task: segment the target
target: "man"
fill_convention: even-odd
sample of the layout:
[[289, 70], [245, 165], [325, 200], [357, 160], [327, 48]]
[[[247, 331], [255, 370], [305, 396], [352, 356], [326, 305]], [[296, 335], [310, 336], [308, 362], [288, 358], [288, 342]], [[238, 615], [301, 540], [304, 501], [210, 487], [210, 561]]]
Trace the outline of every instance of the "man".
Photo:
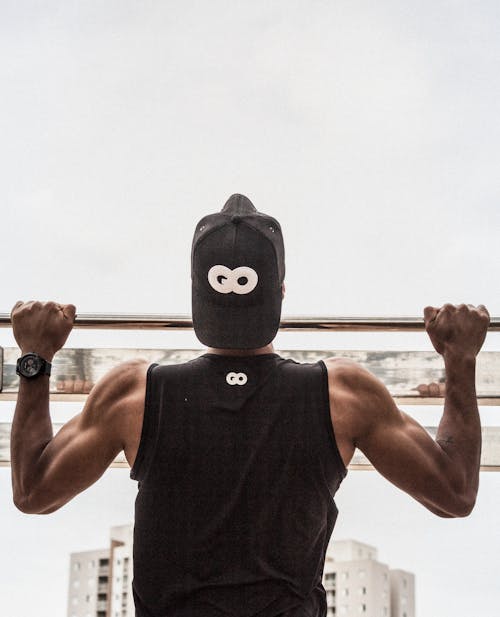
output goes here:
[[142, 361], [127, 362], [110, 371], [91, 391], [82, 412], [64, 425], [54, 438], [49, 413], [48, 364], [65, 342], [74, 322], [75, 306], [19, 301], [12, 310], [13, 330], [23, 356], [19, 361], [20, 385], [11, 438], [13, 498], [17, 507], [24, 513], [47, 514], [58, 509], [97, 480], [123, 448], [139, 490], [135, 506], [133, 591], [137, 617], [313, 617], [326, 615], [325, 591], [321, 583], [325, 553], [338, 513], [333, 499], [357, 446], [383, 476], [440, 517], [464, 517], [473, 510], [478, 488], [481, 444], [480, 423], [475, 392], [475, 359], [486, 337], [490, 317], [484, 306], [455, 305], [424, 309], [425, 327], [437, 352], [445, 357], [446, 387], [444, 412], [435, 442], [415, 420], [399, 410], [382, 382], [355, 362], [333, 358], [312, 364], [300, 364], [275, 355], [272, 343], [279, 326], [285, 274], [283, 241], [278, 221], [257, 211], [246, 197], [233, 194], [220, 213], [205, 216], [196, 227], [192, 249], [192, 290], [193, 328], [208, 352], [193, 361], [174, 366], [148, 365]]

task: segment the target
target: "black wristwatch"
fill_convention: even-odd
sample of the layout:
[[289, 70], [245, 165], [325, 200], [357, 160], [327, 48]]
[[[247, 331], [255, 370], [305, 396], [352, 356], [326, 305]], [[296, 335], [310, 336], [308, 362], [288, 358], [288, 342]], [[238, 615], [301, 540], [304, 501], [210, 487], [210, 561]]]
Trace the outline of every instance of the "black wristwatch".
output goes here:
[[35, 378], [41, 375], [46, 375], [50, 376], [52, 365], [36, 353], [31, 352], [25, 354], [17, 360], [16, 369], [17, 375], [30, 379]]

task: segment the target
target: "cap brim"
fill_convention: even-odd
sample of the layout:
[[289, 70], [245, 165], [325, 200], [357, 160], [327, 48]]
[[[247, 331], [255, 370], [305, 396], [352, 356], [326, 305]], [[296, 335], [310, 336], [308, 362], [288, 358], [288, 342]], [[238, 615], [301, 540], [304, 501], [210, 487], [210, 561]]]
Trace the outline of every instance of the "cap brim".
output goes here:
[[258, 305], [243, 307], [232, 307], [224, 306], [210, 302], [207, 298], [201, 299], [193, 286], [192, 295], [192, 312], [193, 326], [197, 337], [205, 346], [224, 349], [255, 349], [266, 346], [274, 339], [279, 328], [280, 323], [282, 300], [282, 292], [280, 287], [275, 293], [267, 295], [265, 305]]

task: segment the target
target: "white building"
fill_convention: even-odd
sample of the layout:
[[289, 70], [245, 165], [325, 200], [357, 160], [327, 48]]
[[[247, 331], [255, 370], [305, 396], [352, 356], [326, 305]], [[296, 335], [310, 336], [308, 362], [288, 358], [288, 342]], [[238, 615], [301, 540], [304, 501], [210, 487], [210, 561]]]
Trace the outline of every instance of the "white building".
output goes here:
[[377, 561], [377, 551], [375, 547], [352, 540], [332, 541], [326, 557], [323, 581], [327, 593], [328, 617], [415, 617], [415, 600], [414, 595], [415, 583], [413, 574], [402, 570], [390, 570], [387, 565]]
[[[398, 569], [391, 571], [387, 565], [377, 561], [377, 548], [354, 540], [332, 541], [326, 557], [323, 581], [327, 593], [328, 617], [415, 617], [415, 589], [414, 574]], [[109, 548], [71, 554], [67, 617], [133, 617], [135, 613], [131, 586], [132, 576], [133, 524], [111, 527]]]
[[133, 525], [125, 525], [110, 528], [110, 548], [70, 554], [70, 575], [68, 597], [68, 617], [133, 617], [135, 613], [131, 585], [132, 573]]
[[391, 604], [391, 617], [415, 617], [415, 577], [411, 574], [402, 570], [397, 569], [395, 570], [390, 570]]

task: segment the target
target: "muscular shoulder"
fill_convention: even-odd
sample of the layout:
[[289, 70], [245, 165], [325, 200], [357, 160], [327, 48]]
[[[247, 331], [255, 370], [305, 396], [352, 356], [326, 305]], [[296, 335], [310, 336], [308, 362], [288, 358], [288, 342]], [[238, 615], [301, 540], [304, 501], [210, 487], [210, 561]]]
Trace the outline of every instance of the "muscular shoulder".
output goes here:
[[83, 413], [85, 423], [104, 425], [104, 428], [116, 431], [125, 425], [128, 417], [141, 410], [141, 405], [144, 400], [147, 369], [149, 365], [144, 359], [134, 359], [120, 364], [109, 371], [100, 379], [92, 389], [87, 399]]
[[149, 365], [145, 360], [139, 359], [134, 359], [122, 363], [113, 368], [100, 379], [91, 391], [89, 397], [92, 401], [94, 405], [101, 404], [109, 405], [117, 401], [121, 401], [130, 396], [134, 396], [145, 382], [147, 369]]
[[350, 360], [342, 358], [330, 358], [325, 361], [328, 373], [330, 405], [336, 421], [352, 439], [355, 442], [367, 432], [374, 423], [384, 421], [397, 409], [391, 396], [384, 384], [374, 375], [359, 364]]
[[343, 358], [332, 357], [325, 360], [325, 364], [327, 368], [330, 384], [335, 384], [338, 394], [347, 395], [355, 393], [357, 399], [365, 393], [373, 388], [373, 383], [376, 377], [366, 369], [359, 364], [351, 360]]

